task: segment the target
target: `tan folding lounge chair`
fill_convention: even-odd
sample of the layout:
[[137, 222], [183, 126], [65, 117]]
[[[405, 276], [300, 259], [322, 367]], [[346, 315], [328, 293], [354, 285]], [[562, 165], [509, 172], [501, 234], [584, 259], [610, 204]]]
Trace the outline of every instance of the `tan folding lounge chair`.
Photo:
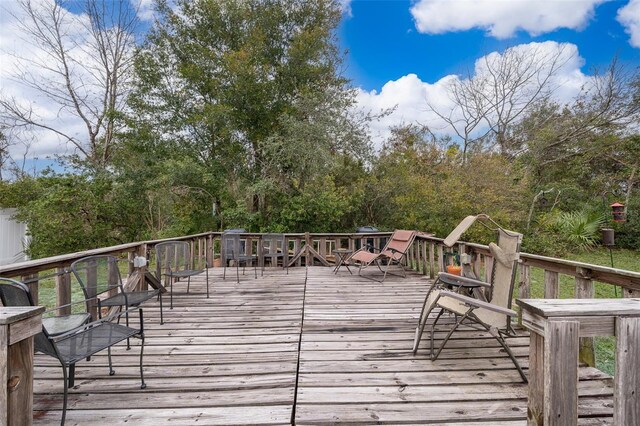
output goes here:
[[[402, 271], [402, 277], [406, 276], [402, 262], [407, 252], [411, 246], [416, 236], [416, 231], [404, 230], [395, 230], [384, 248], [378, 252], [370, 252], [369, 250], [374, 248], [368, 245], [364, 246], [353, 254], [348, 260], [359, 265], [359, 274], [368, 279], [377, 280], [371, 276], [361, 274], [361, 270], [374, 263], [383, 274], [382, 280], [378, 282], [383, 282], [387, 274], [396, 275], [389, 272], [389, 268], [394, 264], [399, 265]], [[387, 261], [383, 270], [382, 261]]]
[[[472, 324], [478, 325], [491, 334], [505, 350], [515, 365], [525, 384], [527, 379], [515, 356], [505, 341], [504, 336], [515, 336], [510, 320], [517, 315], [511, 308], [512, 295], [522, 235], [502, 228], [485, 215], [467, 216], [444, 241], [445, 246], [452, 247], [472, 224], [477, 221], [498, 232], [498, 244], [491, 243], [489, 247], [494, 260], [489, 283], [471, 278], [441, 272], [429, 290], [425, 299], [414, 339], [413, 352], [417, 352], [420, 340], [430, 313], [435, 309], [440, 309], [431, 326], [430, 347], [431, 360], [436, 360], [452, 335], [461, 324]], [[438, 349], [434, 352], [434, 333], [437, 322], [445, 312], [454, 314], [456, 321]]]

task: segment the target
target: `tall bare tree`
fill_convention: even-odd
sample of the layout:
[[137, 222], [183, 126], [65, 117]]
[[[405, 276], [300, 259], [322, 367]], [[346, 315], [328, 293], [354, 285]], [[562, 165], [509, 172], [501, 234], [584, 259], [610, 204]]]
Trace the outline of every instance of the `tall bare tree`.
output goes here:
[[[17, 0], [21, 10], [20, 16], [16, 13], [15, 18], [19, 20], [20, 37], [27, 43], [37, 49], [37, 54], [26, 55], [21, 52], [14, 52], [16, 71], [12, 77], [14, 82], [46, 99], [57, 109], [60, 120], [54, 121], [44, 118], [32, 102], [25, 102], [4, 92], [0, 98], [0, 123], [9, 128], [39, 129], [55, 134], [75, 148], [72, 160], [93, 170], [101, 170], [109, 165], [115, 139], [119, 115], [123, 110], [129, 88], [134, 54], [136, 45], [135, 32], [138, 24], [137, 9], [127, 0], [85, 0], [83, 14], [75, 14], [68, 11], [64, 2], [57, 1], [37, 2], [33, 0]], [[79, 120], [85, 130], [80, 134], [65, 126], [63, 118]]]
[[465, 162], [469, 148], [479, 144], [485, 144], [489, 148], [497, 147], [501, 152], [507, 152], [509, 148], [508, 134], [510, 126], [518, 120], [535, 103], [549, 96], [557, 83], [554, 79], [558, 72], [572, 57], [564, 45], [550, 49], [541, 44], [528, 49], [517, 47], [507, 49], [502, 54], [494, 53], [484, 56], [476, 65], [475, 69], [462, 78], [452, 78], [447, 85], [447, 95], [454, 108], [444, 109], [427, 100], [428, 109], [442, 120], [446, 126], [453, 130], [461, 141]]

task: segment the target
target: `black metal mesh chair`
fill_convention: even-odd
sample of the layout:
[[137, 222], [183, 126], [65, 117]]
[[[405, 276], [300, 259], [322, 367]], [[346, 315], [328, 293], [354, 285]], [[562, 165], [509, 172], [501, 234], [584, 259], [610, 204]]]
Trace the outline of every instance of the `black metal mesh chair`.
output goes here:
[[[118, 261], [114, 256], [104, 255], [97, 255], [83, 258], [71, 263], [71, 269], [82, 287], [87, 300], [97, 300], [98, 318], [103, 316], [102, 307], [124, 307], [126, 311], [131, 307], [136, 307], [146, 301], [155, 297], [159, 297], [161, 325], [163, 322], [162, 296], [159, 289], [144, 291], [127, 291], [123, 286], [120, 272], [118, 266]], [[125, 315], [128, 327], [128, 315]]]
[[263, 275], [265, 267], [266, 261], [269, 260], [271, 266], [277, 266], [278, 262], [278, 259], [282, 259], [282, 266], [288, 274], [288, 264], [287, 259], [288, 251], [288, 247], [286, 247], [286, 242], [284, 234], [264, 234], [262, 237], [262, 254], [261, 252], [262, 261], [261, 276]]
[[[128, 312], [127, 311], [96, 321], [88, 323], [67, 331], [56, 336], [52, 336], [44, 325], [41, 333], [34, 335], [34, 344], [35, 350], [58, 359], [62, 367], [64, 384], [63, 399], [63, 409], [61, 421], [61, 426], [65, 423], [68, 394], [68, 388], [73, 386], [74, 370], [76, 363], [107, 348], [110, 375], [116, 374], [112, 367], [111, 352], [111, 346], [133, 337], [141, 338], [140, 361], [141, 388], [145, 390], [146, 386], [144, 381], [143, 370], [144, 331], [142, 310], [138, 308], [140, 316], [139, 328], [133, 328], [110, 321]], [[27, 286], [19, 282], [8, 279], [0, 279], [0, 297], [4, 306], [34, 306], [33, 299]]]
[[191, 250], [189, 243], [181, 241], [170, 241], [157, 244], [155, 247], [156, 255], [156, 276], [162, 282], [162, 275], [172, 280], [170, 288], [170, 309], [173, 309], [173, 291], [174, 283], [184, 278], [187, 278], [187, 294], [189, 292], [191, 277], [200, 274], [204, 272], [206, 276], [206, 286], [207, 298], [209, 298], [209, 283], [208, 266], [205, 261], [205, 269], [196, 269], [192, 263]]
[[243, 269], [243, 274], [244, 276], [246, 264], [252, 263], [254, 267], [254, 275], [257, 280], [257, 267], [258, 259], [257, 255], [249, 255], [245, 254], [246, 250], [245, 241], [242, 241], [240, 237], [237, 233], [227, 232], [222, 233], [221, 246], [221, 258], [224, 269], [223, 272], [223, 279], [226, 279], [226, 270], [227, 266], [230, 266], [230, 262], [233, 261], [236, 267], [237, 277], [237, 281], [239, 284], [239, 267], [242, 263]]

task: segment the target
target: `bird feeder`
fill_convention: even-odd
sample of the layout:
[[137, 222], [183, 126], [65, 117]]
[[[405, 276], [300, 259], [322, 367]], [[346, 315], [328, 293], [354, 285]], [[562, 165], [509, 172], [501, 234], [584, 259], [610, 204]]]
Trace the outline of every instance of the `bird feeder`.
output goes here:
[[624, 204], [619, 203], [615, 203], [610, 205], [611, 209], [612, 209], [613, 221], [621, 223], [622, 222], [626, 222], [626, 220], [624, 208]]

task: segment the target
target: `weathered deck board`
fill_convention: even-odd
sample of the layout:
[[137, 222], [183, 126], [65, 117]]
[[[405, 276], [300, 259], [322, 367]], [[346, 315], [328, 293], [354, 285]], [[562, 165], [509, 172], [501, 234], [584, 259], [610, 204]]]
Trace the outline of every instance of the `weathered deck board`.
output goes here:
[[[286, 275], [269, 271], [263, 279], [254, 279], [253, 274], [241, 276], [240, 284], [235, 283], [235, 274], [222, 281], [222, 271], [211, 270], [211, 299], [204, 298], [204, 277], [193, 278], [189, 295], [184, 285], [177, 285], [174, 290], [174, 310], [168, 308], [168, 293], [165, 298], [164, 325], [159, 324], [159, 305], [155, 302], [144, 307], [146, 336], [144, 361], [147, 390], [140, 390], [138, 365], [139, 343], [134, 338], [130, 352], [122, 345], [113, 350], [115, 376], [108, 376], [106, 353], [94, 356], [91, 361], [78, 363], [76, 374], [76, 386], [70, 392], [66, 424], [173, 424], [290, 424], [295, 393], [299, 341], [305, 280], [305, 269], [296, 269]], [[51, 424], [59, 421], [62, 404], [62, 384], [60, 368], [52, 357], [36, 356], [35, 386], [35, 424]]]
[[[334, 278], [329, 271], [319, 268], [309, 269], [307, 282], [297, 395], [296, 424], [324, 424], [328, 422], [356, 424], [410, 424], [414, 423], [467, 424], [526, 424], [527, 385], [521, 383], [518, 373], [498, 343], [486, 333], [471, 329], [456, 333], [435, 363], [428, 360], [428, 340], [424, 338], [417, 356], [411, 353], [414, 331], [428, 282], [422, 277], [413, 275], [410, 279], [388, 278], [384, 285], [343, 273]], [[612, 385], [611, 379], [597, 370], [584, 368], [580, 372], [580, 413], [587, 424], [610, 424]], [[508, 341], [525, 369], [528, 364], [528, 334], [523, 332]], [[436, 345], [443, 338], [444, 333], [437, 332]]]
[[[190, 295], [182, 285], [175, 287], [173, 311], [165, 303], [165, 326], [160, 326], [158, 303], [145, 305], [146, 342], [144, 364], [147, 390], [139, 390], [138, 343], [135, 339], [129, 352], [122, 345], [114, 350], [115, 376], [108, 376], [106, 353], [94, 356], [91, 361], [77, 364], [75, 388], [70, 391], [67, 424], [227, 424], [290, 424], [293, 415], [297, 424], [322, 424], [343, 422], [353, 424], [403, 424], [526, 425], [526, 386], [499, 345], [484, 332], [468, 329], [455, 334], [437, 362], [430, 362], [425, 338], [417, 355], [411, 353], [413, 334], [428, 281], [418, 274], [404, 279], [389, 277], [383, 285], [350, 274], [345, 270], [334, 276], [329, 268], [290, 268], [289, 273], [269, 268], [256, 281], [250, 269], [237, 285], [234, 272], [223, 282], [221, 269], [211, 269], [211, 299], [204, 298], [204, 276], [193, 279]], [[60, 419], [62, 400], [61, 369], [53, 358], [37, 355], [35, 373], [34, 424], [53, 424]], [[580, 368], [580, 425], [612, 424], [612, 380], [594, 368]], [[525, 370], [528, 365], [528, 334], [508, 340]], [[436, 332], [437, 345], [445, 332]]]

